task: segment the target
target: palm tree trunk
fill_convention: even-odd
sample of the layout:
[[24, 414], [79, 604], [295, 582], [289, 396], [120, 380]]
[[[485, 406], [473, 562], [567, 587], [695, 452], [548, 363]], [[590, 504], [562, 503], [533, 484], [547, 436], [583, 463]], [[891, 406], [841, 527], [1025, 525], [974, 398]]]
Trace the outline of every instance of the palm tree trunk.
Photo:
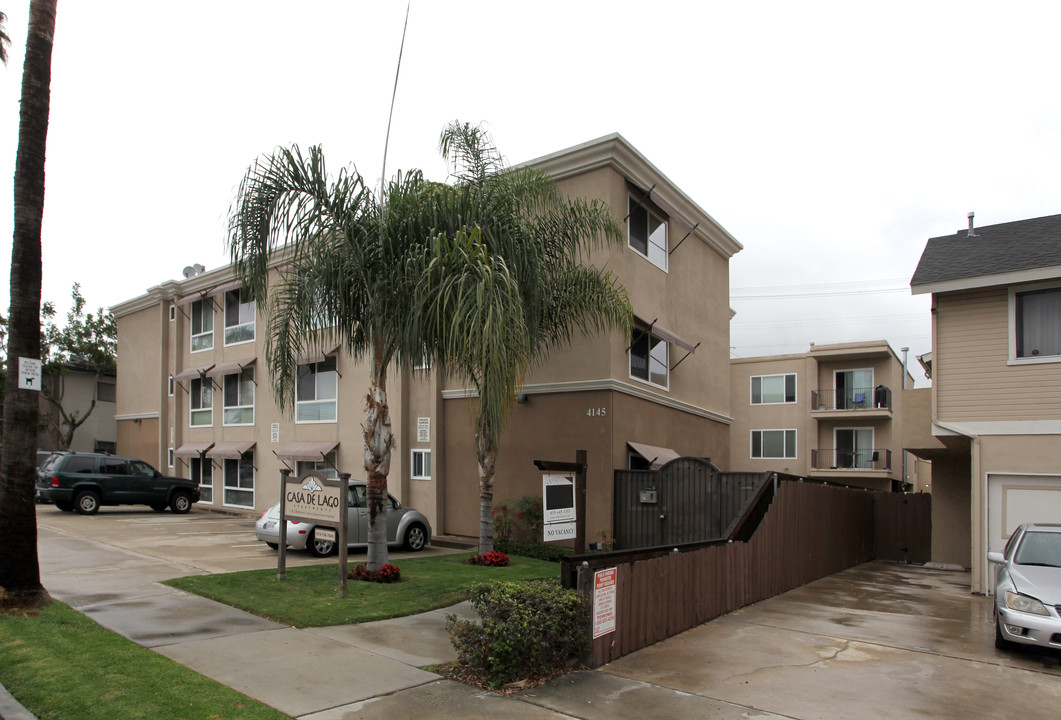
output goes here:
[[14, 226], [10, 280], [10, 306], [7, 371], [3, 416], [3, 447], [0, 459], [0, 543], [6, 559], [0, 565], [0, 606], [25, 607], [40, 605], [50, 598], [40, 582], [34, 496], [36, 473], [35, 456], [39, 415], [39, 390], [19, 390], [19, 358], [40, 359], [41, 230], [44, 204], [46, 139], [50, 102], [50, 69], [57, 0], [31, 0], [21, 99], [18, 146], [14, 179]]
[[484, 438], [482, 433], [477, 439], [477, 446], [480, 492], [480, 522], [479, 555], [493, 551], [493, 522], [492, 518], [493, 504], [493, 490], [496, 467], [496, 446], [490, 438]]
[[374, 345], [371, 361], [373, 368], [369, 394], [366, 399], [366, 418], [364, 428], [364, 466], [367, 473], [367, 497], [369, 515], [368, 541], [366, 569], [370, 572], [375, 572], [388, 562], [387, 531], [387, 485], [393, 440], [386, 385], [386, 370], [381, 361], [382, 349], [377, 341]]

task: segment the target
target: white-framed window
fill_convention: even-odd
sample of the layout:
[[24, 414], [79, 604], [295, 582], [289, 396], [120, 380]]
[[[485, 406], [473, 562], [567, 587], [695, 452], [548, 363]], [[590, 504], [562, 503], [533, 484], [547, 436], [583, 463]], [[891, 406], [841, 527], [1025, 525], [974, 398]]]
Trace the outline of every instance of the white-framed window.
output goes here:
[[668, 267], [668, 243], [666, 218], [658, 214], [647, 206], [647, 200], [639, 201], [632, 196], [628, 198], [629, 216], [628, 220], [629, 242], [630, 247], [645, 257], [656, 266], [666, 271]]
[[254, 425], [254, 393], [255, 387], [253, 367], [242, 368], [241, 373], [226, 374], [224, 378], [223, 409], [223, 425]]
[[196, 300], [191, 305], [191, 353], [212, 349], [214, 344], [213, 323], [214, 314], [212, 304], [205, 300]]
[[333, 479], [338, 479], [338, 472], [336, 469], [336, 456], [334, 450], [325, 456], [322, 460], [316, 461], [296, 461], [296, 476], [300, 477], [308, 471], [315, 470], [323, 474], [326, 478]]
[[668, 388], [669, 365], [669, 354], [667, 341], [650, 333], [646, 328], [639, 326], [634, 327], [629, 353], [630, 361], [630, 377], [635, 378], [663, 388]]
[[431, 450], [413, 449], [411, 459], [411, 477], [414, 479], [431, 479]]
[[242, 290], [237, 289], [225, 292], [225, 307], [224, 311], [225, 333], [225, 346], [249, 342], [255, 340], [255, 303], [244, 299]]
[[175, 393], [175, 381], [173, 376], [169, 374], [168, 381], [168, 396], [173, 397]]
[[874, 469], [878, 454], [874, 449], [874, 428], [837, 428], [834, 432], [835, 446], [834, 467], [841, 468]]
[[751, 459], [795, 459], [797, 455], [796, 436], [798, 432], [794, 429], [751, 430]]
[[198, 483], [200, 488], [200, 502], [213, 504], [213, 465], [210, 459], [199, 457], [192, 457], [189, 461], [190, 478]]
[[169, 321], [175, 321], [176, 315], [176, 307], [173, 303], [169, 307]]
[[212, 406], [213, 388], [209, 381], [201, 376], [191, 379], [189, 393], [190, 417], [190, 427], [212, 426]]
[[1011, 288], [1009, 292], [1010, 334], [1010, 361], [1016, 364], [1028, 364], [1048, 362], [1061, 362], [1061, 286], [1040, 284], [1019, 288]]
[[173, 469], [174, 465], [174, 448], [168, 448], [168, 467]]
[[224, 463], [224, 494], [223, 501], [224, 505], [254, 508], [254, 485], [255, 475], [253, 450], [248, 450], [237, 459], [225, 458]]
[[796, 402], [796, 373], [756, 376], [751, 376], [751, 405], [766, 404], [790, 404]]
[[330, 356], [321, 362], [299, 365], [297, 369], [296, 404], [296, 423], [335, 423], [337, 418], [337, 392], [338, 376], [335, 356]]

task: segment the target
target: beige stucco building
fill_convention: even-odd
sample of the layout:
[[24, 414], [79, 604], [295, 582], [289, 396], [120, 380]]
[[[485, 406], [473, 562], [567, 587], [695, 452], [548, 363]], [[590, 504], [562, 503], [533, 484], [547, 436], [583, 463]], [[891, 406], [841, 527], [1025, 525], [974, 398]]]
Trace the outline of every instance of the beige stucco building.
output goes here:
[[970, 214], [969, 229], [929, 240], [911, 282], [913, 294], [932, 293], [932, 352], [922, 360], [931, 373], [931, 430], [915, 445], [919, 456], [933, 460], [933, 561], [971, 567], [973, 591], [987, 590], [987, 551], [1000, 550], [1015, 527], [1023, 521], [1061, 521], [1061, 215], [974, 228]]
[[730, 361], [731, 403], [733, 418], [729, 470], [762, 472], [779, 471], [798, 476], [878, 490], [922, 489], [903, 449], [903, 423], [904, 387], [913, 387], [912, 379], [904, 383], [905, 366], [885, 340], [811, 346], [807, 353], [734, 359]]
[[[603, 200], [628, 230], [626, 248], [594, 251], [588, 261], [609, 266], [626, 286], [638, 322], [632, 338], [619, 333], [576, 340], [528, 375], [500, 444], [494, 500], [541, 494], [541, 474], [532, 463], [535, 459], [573, 461], [577, 450], [588, 451], [588, 534], [611, 533], [612, 471], [654, 460], [656, 449], [725, 461], [730, 455], [729, 325], [729, 259], [742, 248], [735, 239], [620, 136], [611, 135], [527, 163], [551, 175], [566, 194]], [[329, 346], [301, 359], [299, 394], [292, 413], [279, 412], [264, 359], [265, 325], [245, 300], [229, 266], [152, 287], [143, 295], [111, 308], [118, 321], [119, 361], [117, 409], [119, 453], [138, 456], [201, 482], [205, 505], [256, 514], [278, 501], [281, 466], [300, 471], [313, 463], [364, 478], [361, 429], [368, 372], [360, 363]], [[461, 382], [443, 379], [429, 370], [391, 376], [388, 388], [396, 443], [388, 483], [392, 494], [428, 515], [437, 534], [478, 535], [478, 478], [470, 421], [473, 392]]]

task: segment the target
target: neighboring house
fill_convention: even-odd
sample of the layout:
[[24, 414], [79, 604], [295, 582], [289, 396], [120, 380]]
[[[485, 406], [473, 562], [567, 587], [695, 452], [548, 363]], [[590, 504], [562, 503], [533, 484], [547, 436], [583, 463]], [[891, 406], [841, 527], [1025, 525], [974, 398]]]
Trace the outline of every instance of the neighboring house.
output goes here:
[[[88, 418], [75, 430], [69, 450], [87, 452], [116, 452], [117, 431], [115, 418], [116, 400], [116, 379], [113, 375], [99, 374], [74, 362], [66, 365], [61, 373], [46, 373], [41, 381], [48, 394], [58, 402], [69, 417], [76, 413], [79, 419], [90, 413]], [[62, 449], [61, 434], [68, 430], [62, 423], [61, 411], [42, 393], [39, 404], [41, 416], [47, 422], [38, 433], [38, 449], [47, 450]]]
[[734, 359], [730, 360], [731, 400], [733, 419], [729, 469], [735, 471], [775, 471], [875, 490], [916, 489], [914, 469], [903, 452], [903, 391], [906, 372], [903, 363], [885, 340], [826, 345], [812, 345], [807, 353]]
[[914, 294], [932, 293], [932, 353], [920, 358], [931, 375], [931, 433], [923, 438], [917, 455], [933, 460], [933, 561], [971, 567], [973, 592], [986, 592], [988, 582], [987, 551], [1001, 550], [1014, 527], [1024, 521], [1061, 522], [1061, 214], [973, 229], [971, 214], [968, 230], [929, 240], [910, 283]]
[[[630, 338], [619, 333], [576, 340], [528, 375], [500, 442], [494, 501], [542, 493], [542, 477], [533, 460], [574, 461], [577, 449], [588, 451], [587, 534], [611, 533], [613, 472], [680, 454], [724, 460], [729, 457], [729, 260], [742, 246], [620, 136], [614, 134], [527, 163], [550, 174], [568, 195], [596, 198], [608, 204], [627, 230], [628, 248], [593, 251], [587, 261], [615, 270], [628, 291], [638, 324]], [[321, 347], [301, 359], [299, 388], [293, 415], [279, 413], [264, 361], [266, 327], [233, 278], [231, 266], [153, 287], [144, 295], [114, 306], [119, 342], [118, 439], [119, 451], [170, 467], [176, 474], [200, 480], [204, 505], [258, 513], [279, 500], [280, 469], [334, 468], [363, 479], [363, 423], [368, 371], [334, 347]], [[392, 494], [428, 515], [436, 533], [478, 536], [478, 474], [471, 427], [472, 389], [427, 369], [387, 379], [395, 443], [388, 485]]]

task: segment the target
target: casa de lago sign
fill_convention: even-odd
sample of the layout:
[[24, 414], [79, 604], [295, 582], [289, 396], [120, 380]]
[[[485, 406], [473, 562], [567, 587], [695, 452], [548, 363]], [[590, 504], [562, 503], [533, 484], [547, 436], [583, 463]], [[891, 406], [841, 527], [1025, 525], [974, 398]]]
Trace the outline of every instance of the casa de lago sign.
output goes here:
[[342, 489], [338, 483], [332, 484], [316, 473], [310, 473], [292, 482], [286, 483], [284, 500], [286, 518], [310, 522], [318, 522], [338, 525], [341, 521], [341, 514], [344, 503], [340, 502]]

